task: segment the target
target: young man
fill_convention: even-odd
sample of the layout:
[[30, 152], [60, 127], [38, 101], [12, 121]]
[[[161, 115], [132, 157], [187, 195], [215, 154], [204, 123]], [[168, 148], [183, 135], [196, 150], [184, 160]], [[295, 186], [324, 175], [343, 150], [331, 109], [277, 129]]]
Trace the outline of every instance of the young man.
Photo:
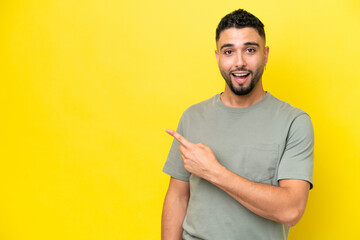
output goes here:
[[309, 191], [312, 186], [313, 152], [313, 131], [310, 118], [305, 112], [279, 100], [263, 89], [262, 75], [268, 59], [269, 49], [265, 44], [265, 34], [262, 22], [251, 14], [243, 10], [237, 10], [224, 17], [220, 22], [216, 31], [216, 39], [217, 49], [215, 53], [220, 71], [226, 83], [224, 92], [188, 108], [182, 115], [177, 132], [169, 129], [166, 131], [175, 138], [166, 162], [163, 171], [171, 176], [169, 188], [165, 198], [162, 219], [162, 239], [199, 239], [213, 240], [239, 239], [250, 240], [287, 239], [290, 227], [296, 224], [304, 213]]

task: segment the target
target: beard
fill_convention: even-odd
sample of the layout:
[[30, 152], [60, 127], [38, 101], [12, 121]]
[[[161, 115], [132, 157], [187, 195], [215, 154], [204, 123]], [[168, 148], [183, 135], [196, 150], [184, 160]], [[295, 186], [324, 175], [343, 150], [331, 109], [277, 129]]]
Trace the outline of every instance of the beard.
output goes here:
[[[239, 96], [243, 96], [249, 94], [255, 87], [261, 78], [263, 74], [264, 68], [263, 64], [254, 72], [251, 70], [243, 68], [239, 68], [231, 71], [229, 73], [225, 73], [225, 71], [220, 70], [221, 74], [223, 77], [226, 83], [229, 87], [231, 91], [235, 94]], [[248, 86], [243, 86], [239, 84], [235, 83], [239, 86], [234, 86], [233, 82], [231, 80], [232, 72], [234, 72], [235, 71], [246, 71], [250, 73], [251, 78], [248, 80], [249, 82]]]

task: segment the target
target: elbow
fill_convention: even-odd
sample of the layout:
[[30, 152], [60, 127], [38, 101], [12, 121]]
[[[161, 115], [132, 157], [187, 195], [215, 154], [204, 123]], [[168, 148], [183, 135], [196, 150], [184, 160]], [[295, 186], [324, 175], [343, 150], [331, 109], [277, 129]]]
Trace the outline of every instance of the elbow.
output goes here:
[[292, 227], [296, 225], [300, 220], [304, 212], [298, 209], [290, 209], [292, 210], [285, 211], [280, 219], [280, 222], [288, 227]]

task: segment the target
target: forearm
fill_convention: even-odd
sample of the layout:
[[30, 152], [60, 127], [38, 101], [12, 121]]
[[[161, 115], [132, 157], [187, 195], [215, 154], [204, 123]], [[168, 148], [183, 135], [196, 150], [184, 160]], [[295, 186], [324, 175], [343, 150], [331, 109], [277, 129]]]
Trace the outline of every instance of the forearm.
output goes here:
[[189, 182], [185, 182], [171, 177], [169, 187], [167, 193], [165, 197], [162, 216], [161, 237], [162, 240], [181, 240], [183, 230], [182, 225], [185, 217], [189, 199], [190, 195]]
[[182, 234], [183, 230], [182, 226], [185, 216], [187, 207], [187, 203], [186, 199], [173, 198], [167, 195], [164, 202], [162, 217], [161, 240], [182, 240]]
[[286, 185], [281, 187], [252, 182], [232, 172], [221, 166], [214, 171], [207, 177], [209, 181], [220, 188], [251, 211], [258, 215], [271, 220], [282, 223], [288, 226], [293, 226], [298, 222], [304, 212], [307, 196], [300, 198], [297, 195], [291, 188], [286, 187]]

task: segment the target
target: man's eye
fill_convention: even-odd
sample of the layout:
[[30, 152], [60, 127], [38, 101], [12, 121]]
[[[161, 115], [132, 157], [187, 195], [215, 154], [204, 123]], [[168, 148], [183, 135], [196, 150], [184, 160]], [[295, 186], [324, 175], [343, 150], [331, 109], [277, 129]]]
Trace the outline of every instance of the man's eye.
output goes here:
[[246, 50], [248, 51], [246, 52], [252, 53], [256, 52], [256, 49], [252, 48], [250, 48]]
[[232, 53], [232, 51], [231, 50], [227, 50], [223, 52], [225, 53], [223, 54], [228, 55]]

